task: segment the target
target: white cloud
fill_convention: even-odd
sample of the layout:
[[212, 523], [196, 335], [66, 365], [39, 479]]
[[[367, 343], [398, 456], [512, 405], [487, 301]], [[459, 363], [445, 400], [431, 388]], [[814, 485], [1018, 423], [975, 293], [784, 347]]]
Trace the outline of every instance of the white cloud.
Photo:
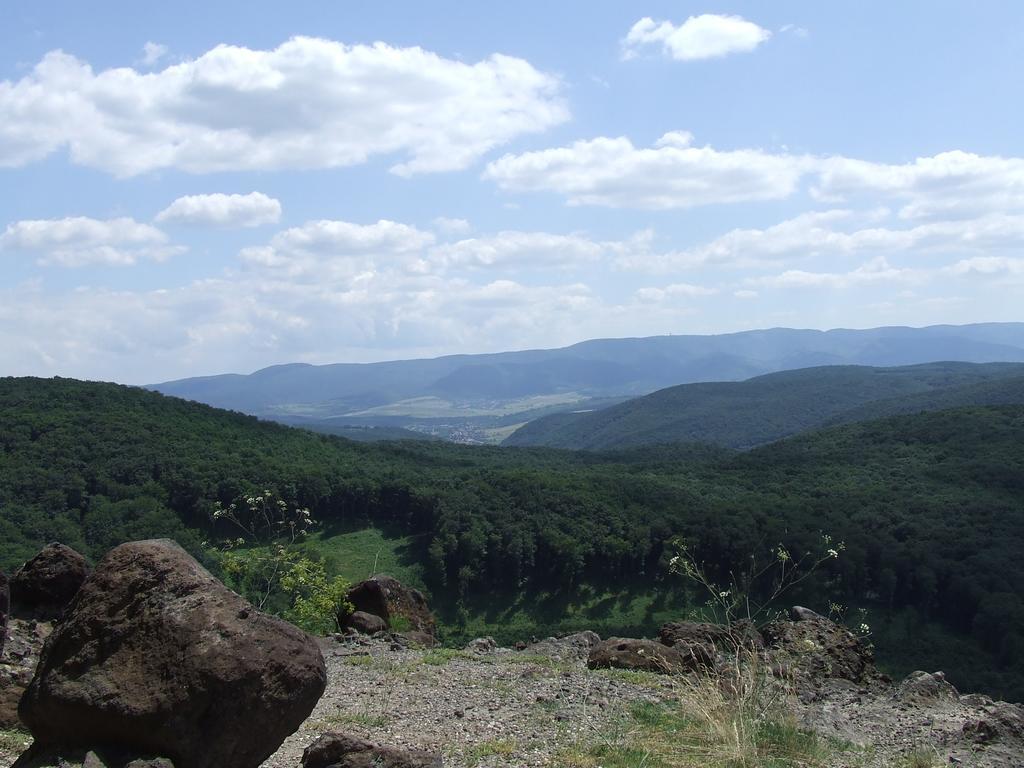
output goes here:
[[994, 211], [1024, 210], [1024, 158], [991, 156], [984, 156], [962, 151], [949, 151], [901, 165], [885, 164], [838, 157], [822, 161], [814, 193], [826, 199], [840, 199], [862, 194], [873, 194], [908, 201], [899, 213], [905, 219], [953, 218]]
[[240, 170], [329, 168], [360, 164], [377, 155], [399, 156], [391, 171], [400, 175], [463, 169], [488, 151], [520, 135], [542, 131], [569, 118], [558, 79], [517, 58], [498, 54], [469, 65], [419, 48], [396, 48], [382, 43], [350, 46], [325, 39], [296, 37], [269, 51], [222, 44], [199, 57], [147, 75], [127, 67], [94, 72], [89, 64], [58, 50], [49, 53], [20, 81], [0, 81], [0, 166], [21, 166], [66, 147], [73, 162], [125, 177], [167, 167], [194, 173]]
[[636, 298], [643, 302], [661, 302], [669, 299], [705, 297], [717, 294], [718, 289], [687, 283], [676, 283], [659, 288], [653, 287], [643, 288], [636, 291]]
[[54, 265], [68, 267], [80, 267], [93, 264], [119, 266], [133, 265], [141, 259], [162, 260], [181, 252], [185, 248], [168, 245], [166, 235], [155, 227], [126, 218], [100, 220], [84, 217], [70, 217], [61, 219], [39, 220], [23, 220], [8, 225], [0, 238], [0, 250], [36, 254], [39, 265]]
[[143, 66], [151, 67], [165, 57], [168, 51], [168, 46], [161, 44], [148, 41], [143, 45], [143, 55], [140, 62]]
[[536, 232], [503, 231], [492, 236], [462, 240], [437, 246], [430, 251], [429, 261], [444, 267], [487, 267], [506, 266], [519, 267], [526, 266], [553, 267], [574, 265], [601, 260], [610, 250], [620, 247], [618, 243], [600, 243], [581, 235], [564, 235]]
[[316, 220], [278, 233], [270, 240], [269, 245], [245, 248], [240, 253], [241, 260], [257, 267], [281, 270], [294, 278], [303, 275], [319, 279], [351, 275], [377, 269], [381, 263], [391, 266], [401, 265], [406, 268], [415, 268], [421, 251], [434, 242], [434, 235], [405, 224], [384, 220], [368, 225], [332, 220]]
[[831, 272], [813, 272], [801, 270], [788, 270], [778, 275], [751, 279], [750, 284], [779, 288], [826, 288], [843, 289], [868, 284], [894, 282], [917, 283], [928, 277], [919, 270], [893, 267], [886, 258], [879, 256], [848, 272], [843, 273]]
[[245, 195], [217, 193], [185, 196], [178, 198], [156, 216], [156, 221], [161, 222], [167, 221], [191, 225], [220, 227], [224, 228], [255, 227], [278, 222], [283, 208], [279, 201], [259, 192], [253, 192]]
[[771, 32], [739, 16], [731, 15], [704, 14], [697, 16], [692, 16], [678, 26], [668, 21], [657, 22], [647, 16], [635, 23], [623, 41], [623, 54], [625, 58], [634, 58], [642, 47], [652, 45], [659, 46], [664, 54], [680, 61], [690, 61], [722, 57], [730, 54], [751, 51], [771, 37]]
[[961, 260], [945, 268], [946, 273], [959, 276], [970, 275], [984, 276], [1024, 275], [1024, 258], [1020, 258], [1000, 256], [978, 256]]
[[809, 157], [770, 153], [755, 149], [721, 151], [708, 147], [691, 147], [692, 135], [676, 131], [667, 133], [651, 148], [638, 148], [626, 137], [582, 140], [565, 147], [504, 156], [486, 166], [484, 178], [496, 181], [502, 189], [518, 192], [531, 191], [554, 191], [566, 196], [570, 204], [652, 209], [685, 208], [708, 204], [783, 199], [794, 193], [803, 174], [814, 167], [815, 161]]
[[460, 218], [436, 217], [432, 222], [435, 231], [445, 234], [465, 234], [471, 230], [471, 226], [468, 220]]
[[741, 289], [733, 292], [733, 296], [737, 298], [746, 300], [753, 299], [757, 298], [759, 296], [758, 292], [753, 290], [747, 289]]
[[563, 195], [570, 205], [595, 205], [618, 208], [677, 209], [713, 204], [786, 199], [801, 191], [807, 179], [810, 194], [822, 202], [848, 202], [866, 197], [871, 206], [893, 201], [900, 203], [899, 216], [909, 221], [949, 220], [1002, 212], [1024, 212], [1024, 158], [979, 155], [957, 150], [917, 159], [907, 164], [886, 164], [836, 156], [819, 157], [753, 149], [720, 150], [693, 146], [693, 135], [685, 131], [666, 132], [651, 148], [637, 148], [627, 137], [598, 137], [561, 147], [504, 156], [488, 164], [482, 177], [495, 181], [503, 190], [515, 192], [553, 192]]

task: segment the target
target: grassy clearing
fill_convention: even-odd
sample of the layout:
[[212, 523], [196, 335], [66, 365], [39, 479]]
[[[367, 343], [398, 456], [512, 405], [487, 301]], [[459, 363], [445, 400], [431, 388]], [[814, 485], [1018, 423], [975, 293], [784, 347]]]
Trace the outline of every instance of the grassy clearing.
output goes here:
[[409, 552], [412, 544], [412, 537], [389, 535], [377, 528], [367, 528], [361, 530], [336, 534], [319, 532], [309, 537], [304, 545], [321, 556], [330, 575], [340, 575], [353, 584], [377, 573], [386, 573], [395, 577], [404, 584], [419, 588], [423, 586], [421, 566], [412, 559]]
[[584, 585], [572, 593], [558, 592], [526, 592], [518, 594], [469, 598], [460, 612], [440, 600], [435, 601], [435, 608], [442, 623], [440, 629], [442, 640], [446, 645], [461, 646], [476, 637], [491, 636], [501, 645], [509, 646], [520, 640], [529, 641], [534, 637], [557, 636], [588, 629], [603, 636], [647, 636], [656, 633], [660, 624], [678, 619], [684, 613], [679, 592], [645, 584], [636, 587], [612, 591]]

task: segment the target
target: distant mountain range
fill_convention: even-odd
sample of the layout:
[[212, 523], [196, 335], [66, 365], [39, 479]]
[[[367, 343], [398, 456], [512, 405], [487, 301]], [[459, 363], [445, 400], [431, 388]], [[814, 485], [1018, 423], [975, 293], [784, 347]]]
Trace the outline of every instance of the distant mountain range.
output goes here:
[[815, 366], [850, 365], [899, 366], [938, 361], [985, 362], [1024, 362], [1024, 323], [994, 323], [961, 326], [889, 327], [864, 330], [798, 330], [781, 328], [708, 336], [693, 335], [591, 340], [560, 349], [522, 351], [364, 364], [278, 365], [248, 375], [230, 374], [184, 379], [150, 386], [163, 393], [302, 426], [336, 432], [343, 426], [402, 428], [468, 442], [500, 442], [522, 424], [548, 414], [600, 408], [675, 385], [699, 382], [738, 381], [768, 373]]
[[814, 428], [897, 415], [965, 406], [1024, 404], [1024, 363], [930, 363], [903, 367], [826, 366], [769, 374], [740, 382], [696, 383], [672, 387], [601, 410], [583, 413], [558, 413], [529, 422], [504, 441], [505, 446], [537, 446], [591, 450], [609, 450], [678, 442], [701, 442], [730, 448], [747, 449]]

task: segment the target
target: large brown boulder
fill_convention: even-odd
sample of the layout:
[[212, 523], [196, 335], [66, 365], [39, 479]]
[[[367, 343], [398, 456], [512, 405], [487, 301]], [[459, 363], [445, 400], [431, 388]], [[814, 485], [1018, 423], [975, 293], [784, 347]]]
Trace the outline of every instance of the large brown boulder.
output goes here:
[[303, 768], [442, 768], [442, 755], [418, 750], [409, 750], [386, 746], [356, 738], [347, 734], [336, 732], [330, 732], [322, 735], [304, 751], [301, 764]]
[[14, 614], [22, 618], [31, 618], [50, 620], [58, 618], [89, 575], [89, 566], [83, 555], [61, 543], [52, 543], [47, 545], [34, 557], [13, 574], [10, 585], [10, 594]]
[[422, 644], [431, 645], [436, 634], [436, 621], [423, 594], [418, 590], [403, 585], [396, 579], [388, 575], [378, 574], [353, 586], [347, 594], [347, 598], [355, 611], [378, 616], [386, 622], [388, 628], [398, 632], [407, 633]]
[[741, 650], [757, 651], [764, 647], [764, 639], [752, 621], [744, 619], [736, 621], [729, 625], [723, 625], [704, 622], [685, 621], [665, 623], [659, 630], [659, 641], [667, 646], [674, 647], [684, 652], [699, 645], [705, 651], [713, 655], [717, 652], [733, 654]]
[[172, 540], [151, 540], [120, 545], [109, 552], [80, 590], [45, 644], [37, 671], [21, 702], [19, 713], [41, 749], [49, 746], [102, 748], [112, 747], [165, 756], [179, 768], [256, 767], [272, 754], [310, 713], [326, 687], [325, 662], [315, 641], [292, 625], [262, 613], [222, 585]]
[[646, 671], [664, 674], [677, 674], [714, 668], [714, 658], [698, 650], [684, 653], [677, 649], [651, 640], [622, 638], [610, 638], [595, 645], [588, 656], [587, 665], [589, 669], [612, 668]]

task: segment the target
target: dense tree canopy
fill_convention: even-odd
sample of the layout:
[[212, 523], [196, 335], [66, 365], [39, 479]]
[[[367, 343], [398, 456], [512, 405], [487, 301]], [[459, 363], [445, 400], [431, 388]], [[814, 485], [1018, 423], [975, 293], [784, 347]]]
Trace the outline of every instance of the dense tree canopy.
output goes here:
[[[828, 564], [806, 596], [870, 607], [897, 626], [935, 627], [980, 654], [974, 664], [939, 654], [936, 661], [972, 677], [963, 684], [1021, 698], [1024, 688], [1024, 406], [957, 409], [848, 425], [801, 436], [742, 454], [696, 445], [652, 447], [621, 453], [575, 453], [541, 449], [501, 449], [414, 442], [362, 444], [290, 428], [133, 388], [68, 380], [0, 379], [0, 568], [13, 569], [49, 540], [61, 540], [94, 558], [119, 541], [161, 535], [173, 536], [199, 556], [212, 533], [211, 510], [253, 490], [268, 488], [330, 527], [351, 528], [373, 521], [414, 533], [426, 580], [435, 592], [458, 595], [529, 589], [572, 590], [583, 584], [650, 583], [664, 576], [668, 539], [683, 534], [712, 572], [723, 573], [766, 544], [782, 543], [796, 553], [816, 546], [822, 530], [847, 544], [843, 556]], [[880, 656], [887, 654], [883, 630], [878, 637]]]

